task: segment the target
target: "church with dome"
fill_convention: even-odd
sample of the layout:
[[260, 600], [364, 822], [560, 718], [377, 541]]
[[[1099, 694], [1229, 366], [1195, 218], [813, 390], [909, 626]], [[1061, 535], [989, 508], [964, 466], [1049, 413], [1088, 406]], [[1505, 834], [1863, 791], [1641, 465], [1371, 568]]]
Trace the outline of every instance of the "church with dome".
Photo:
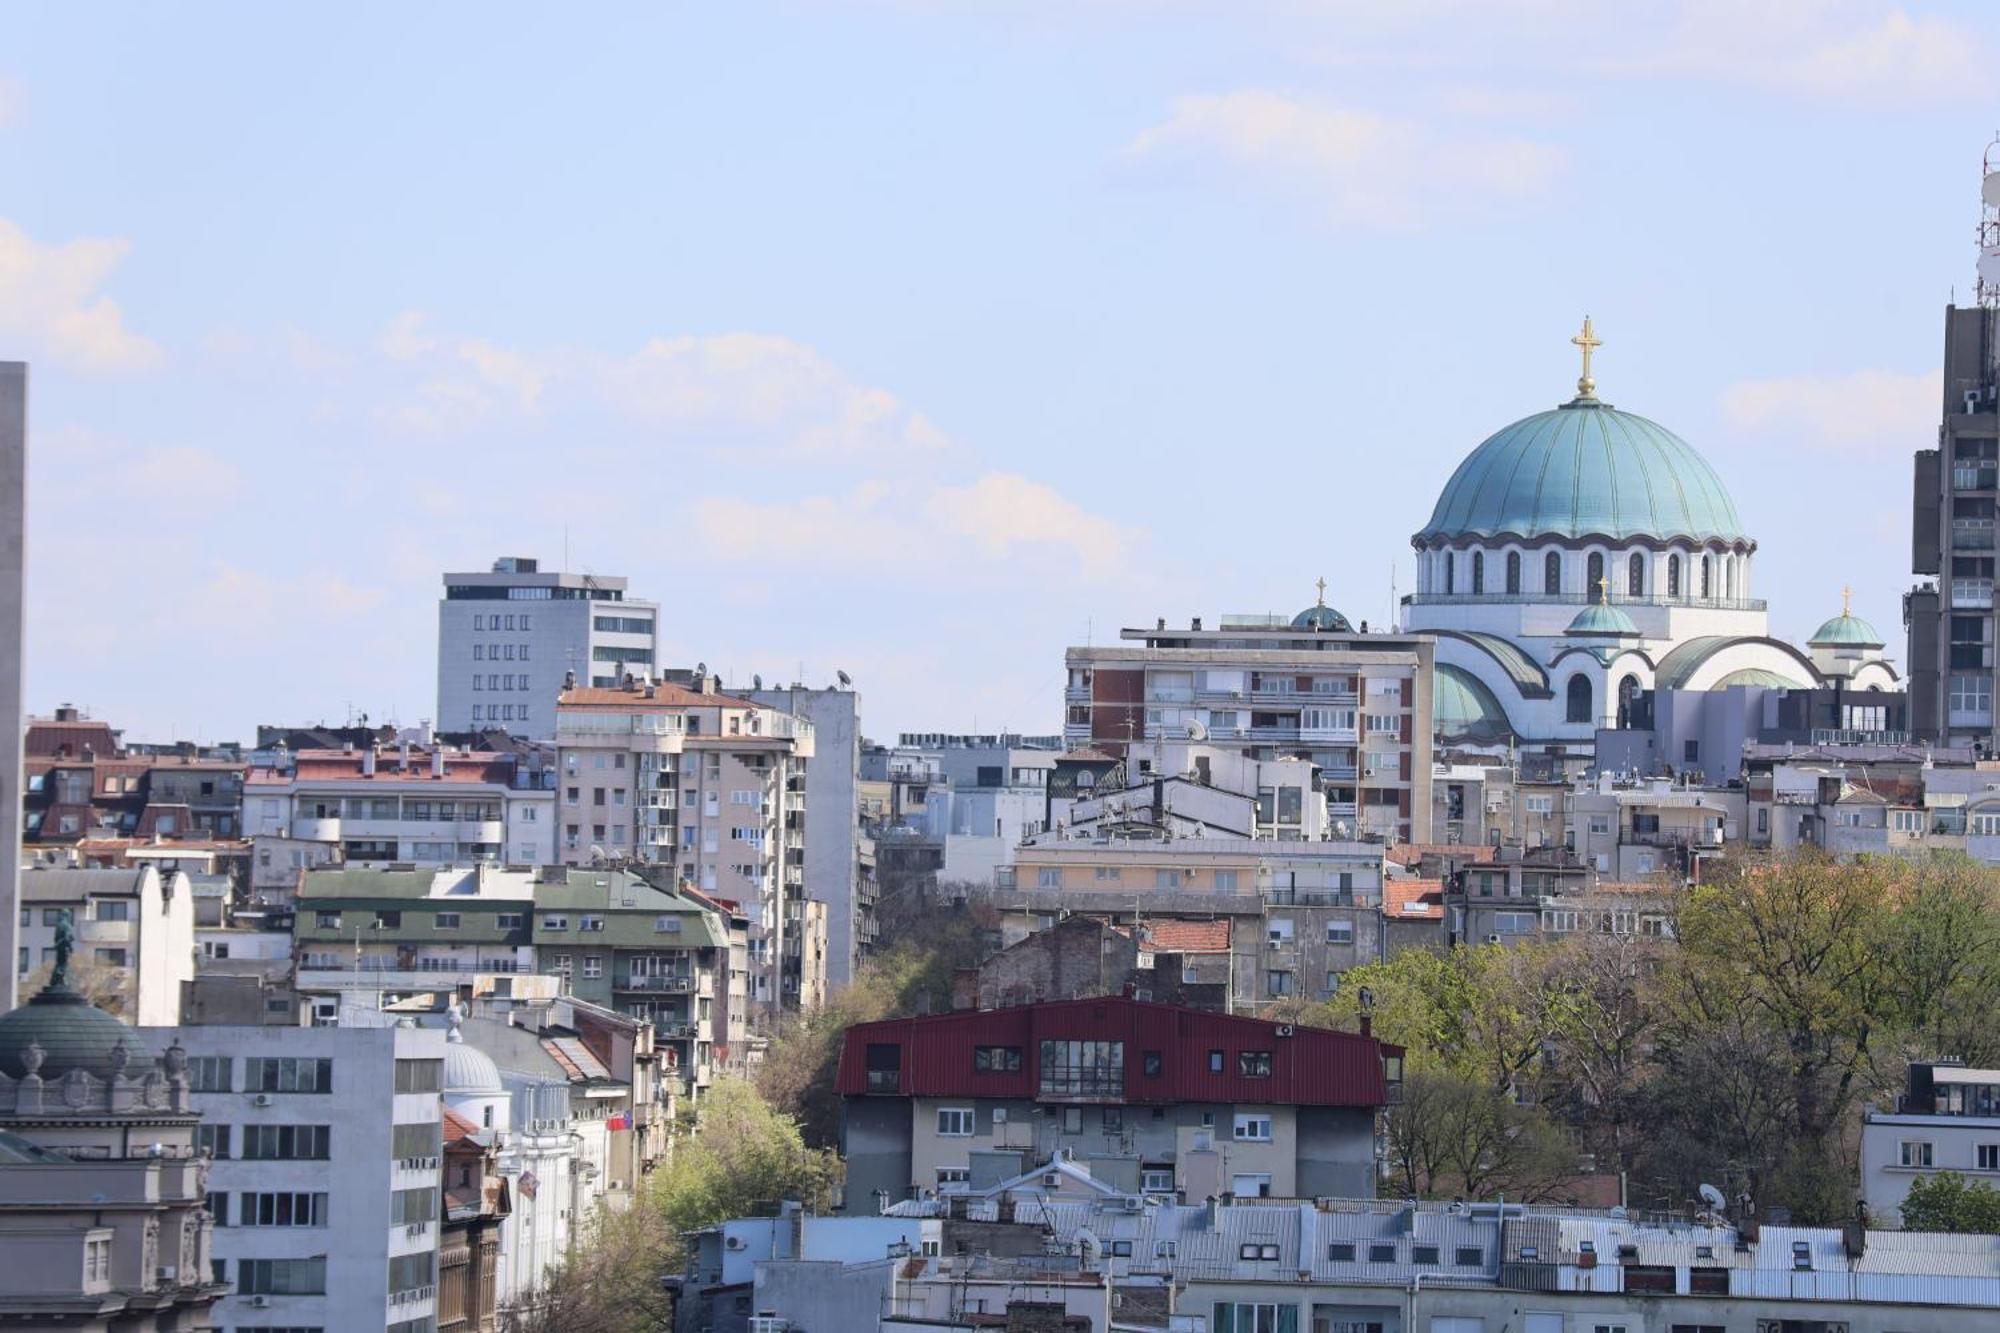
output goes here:
[[1755, 542], [1711, 462], [1670, 429], [1598, 398], [1590, 357], [1600, 344], [1588, 319], [1577, 338], [1584, 367], [1571, 401], [1506, 425], [1478, 445], [1451, 473], [1426, 524], [1411, 538], [1417, 554], [1416, 592], [1402, 599], [1403, 631], [1431, 635], [1435, 642], [1434, 712], [1440, 737], [1448, 743], [1588, 751], [1599, 728], [1619, 727], [1642, 691], [1841, 686], [1858, 691], [1901, 689], [1876, 629], [1844, 607], [1801, 648], [1769, 634], [1765, 602], [1755, 597]]

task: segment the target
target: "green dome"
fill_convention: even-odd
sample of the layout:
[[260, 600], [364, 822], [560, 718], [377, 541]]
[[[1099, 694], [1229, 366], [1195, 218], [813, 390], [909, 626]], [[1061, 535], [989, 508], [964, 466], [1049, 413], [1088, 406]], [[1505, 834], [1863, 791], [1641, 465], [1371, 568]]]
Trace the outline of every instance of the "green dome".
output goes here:
[[1598, 601], [1587, 606], [1574, 617], [1565, 631], [1567, 635], [1635, 637], [1641, 633], [1628, 614], [1621, 608]]
[[1503, 708], [1485, 684], [1469, 671], [1452, 664], [1440, 663], [1435, 666], [1433, 681], [1433, 715], [1435, 732], [1444, 741], [1467, 740], [1481, 742], [1503, 739], [1513, 733]]
[[1884, 640], [1870, 623], [1846, 611], [1823, 623], [1807, 643], [1811, 647], [1848, 647], [1878, 649], [1884, 646]]
[[1765, 668], [1743, 668], [1726, 675], [1716, 682], [1712, 689], [1723, 689], [1735, 686], [1755, 686], [1780, 689], [1799, 689], [1797, 682]]
[[98, 1079], [109, 1079], [114, 1069], [113, 1051], [122, 1041], [130, 1058], [125, 1070], [130, 1077], [142, 1074], [152, 1065], [152, 1055], [132, 1029], [67, 987], [50, 987], [0, 1018], [0, 1072], [18, 1080], [28, 1072], [27, 1057], [30, 1045], [39, 1045], [43, 1060], [36, 1071], [44, 1081], [54, 1082], [72, 1069], [82, 1069]]
[[1306, 609], [1292, 619], [1291, 628], [1297, 630], [1347, 633], [1352, 631], [1352, 625], [1342, 613], [1321, 603]]
[[1429, 522], [1415, 537], [1420, 542], [1468, 537], [1655, 539], [1749, 542], [1728, 493], [1707, 461], [1679, 436], [1646, 418], [1616, 410], [1592, 398], [1581, 398], [1562, 407], [1523, 418], [1491, 435], [1460, 464], [1442, 491]]

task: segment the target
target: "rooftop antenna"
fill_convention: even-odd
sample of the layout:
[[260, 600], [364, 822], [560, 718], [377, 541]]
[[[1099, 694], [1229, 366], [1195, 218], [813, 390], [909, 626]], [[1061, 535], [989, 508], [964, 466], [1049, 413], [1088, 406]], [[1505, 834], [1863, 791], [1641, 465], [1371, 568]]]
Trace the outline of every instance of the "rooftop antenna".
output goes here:
[[1982, 161], [1981, 214], [1977, 232], [1978, 256], [1976, 272], [1975, 295], [1978, 304], [1989, 309], [2000, 308], [2000, 134], [1996, 134], [1985, 150]]

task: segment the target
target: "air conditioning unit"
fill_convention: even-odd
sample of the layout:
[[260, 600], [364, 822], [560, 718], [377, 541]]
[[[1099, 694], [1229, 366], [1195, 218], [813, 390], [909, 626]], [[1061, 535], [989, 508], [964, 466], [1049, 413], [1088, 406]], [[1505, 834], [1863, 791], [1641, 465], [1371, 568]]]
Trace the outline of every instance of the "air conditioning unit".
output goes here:
[[1275, 1036], [1281, 1038], [1288, 1038], [1295, 1035], [1295, 1027], [1291, 1024], [1279, 1024], [1275, 1030]]
[[269, 1093], [258, 1093], [252, 1099], [252, 1105], [259, 1107], [268, 1107], [274, 1105], [274, 1099]]
[[253, 1295], [246, 1298], [245, 1302], [248, 1307], [258, 1309], [267, 1308], [271, 1302], [267, 1295]]
[[156, 1267], [156, 1280], [163, 1282], [177, 1282], [177, 1267], [169, 1265]]
[[1007, 1123], [1008, 1116], [1006, 1108], [995, 1108], [992, 1113], [992, 1120], [995, 1125]]
[[1486, 936], [1486, 943], [1491, 944], [1498, 944], [1502, 943], [1502, 935], [1495, 933]]
[[726, 1237], [725, 1248], [732, 1250], [740, 1250], [744, 1248], [746, 1243], [742, 1237], [734, 1235]]
[[1969, 414], [1977, 412], [1980, 399], [1979, 390], [1965, 390], [1964, 397], [1964, 411]]

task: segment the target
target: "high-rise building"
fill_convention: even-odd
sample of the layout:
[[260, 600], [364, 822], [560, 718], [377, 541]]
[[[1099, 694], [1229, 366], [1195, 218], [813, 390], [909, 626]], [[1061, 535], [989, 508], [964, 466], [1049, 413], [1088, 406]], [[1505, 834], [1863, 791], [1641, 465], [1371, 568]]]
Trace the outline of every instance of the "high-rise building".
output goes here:
[[1916, 452], [1913, 495], [1913, 572], [1935, 578], [1906, 594], [1908, 717], [1916, 737], [1939, 744], [1992, 747], [1994, 736], [1996, 497], [2000, 497], [2000, 394], [1996, 374], [1996, 309], [1952, 307], [1946, 309], [1942, 415], [1938, 447]]
[[[14, 956], [16, 949], [17, 877], [20, 854], [23, 734], [22, 681], [26, 498], [26, 364], [0, 361], [0, 959]], [[10, 968], [0, 970], [0, 1013], [14, 1007], [17, 982]]]
[[490, 572], [446, 573], [439, 614], [437, 729], [448, 733], [500, 728], [520, 736], [545, 739], [554, 735], [554, 702], [569, 672], [586, 685], [617, 686], [627, 674], [651, 674], [657, 666], [658, 610], [656, 603], [627, 599], [625, 577], [541, 571], [535, 558], [504, 557], [495, 561]]

